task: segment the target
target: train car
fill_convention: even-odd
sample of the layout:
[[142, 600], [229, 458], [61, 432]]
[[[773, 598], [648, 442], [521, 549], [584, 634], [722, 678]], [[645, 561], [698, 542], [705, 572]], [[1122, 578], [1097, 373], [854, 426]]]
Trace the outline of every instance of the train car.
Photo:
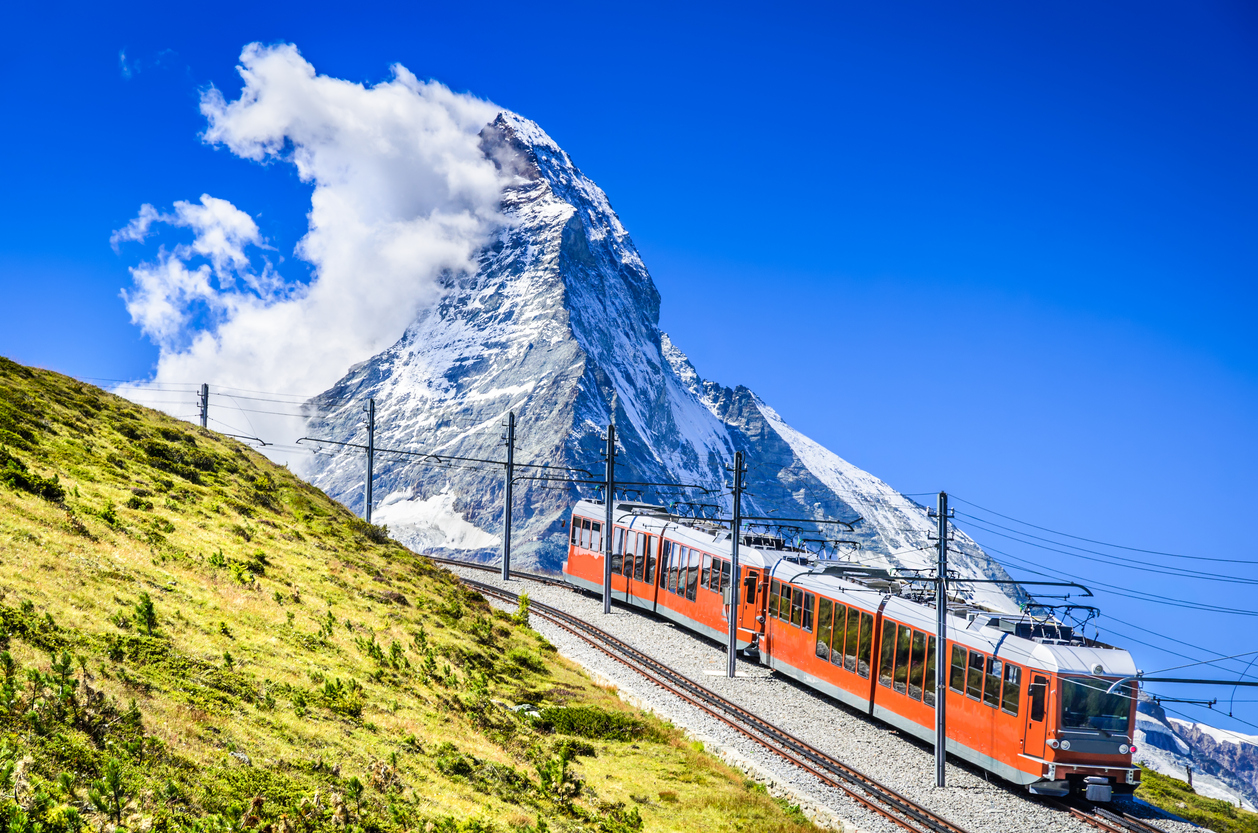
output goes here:
[[[1079, 793], [1096, 802], [1136, 789], [1141, 771], [1132, 765], [1136, 691], [1130, 683], [1109, 694], [1111, 683], [1137, 673], [1129, 652], [1083, 638], [1063, 623], [1022, 615], [1008, 615], [955, 600], [949, 602], [947, 720], [949, 752], [1034, 793], [1057, 796]], [[934, 599], [910, 594], [890, 573], [843, 563], [811, 562], [778, 539], [744, 535], [740, 553], [741, 600], [737, 647], [771, 668], [925, 741], [934, 741], [936, 614]], [[613, 513], [612, 599], [659, 614], [725, 645], [727, 641], [730, 532], [720, 525], [669, 516], [663, 507], [619, 501]], [[584, 500], [574, 507], [566, 578], [575, 585], [596, 592], [602, 591], [605, 505]]]
[[[1137, 673], [1129, 652], [1085, 639], [1067, 626], [1022, 615], [1005, 615], [959, 603], [949, 610], [947, 707], [948, 751], [1034, 793], [1061, 796], [1074, 792], [1095, 800], [1109, 800], [1113, 791], [1130, 792], [1138, 785], [1139, 769], [1132, 764], [1136, 693], [1129, 684], [1114, 693], [1106, 693], [1112, 683]], [[884, 572], [843, 565], [807, 567], [782, 560], [771, 570], [763, 654], [769, 666], [921, 739], [933, 742], [935, 735], [936, 609], [932, 598], [911, 599], [897, 593], [896, 578]]]
[[[661, 615], [689, 629], [720, 642], [727, 643], [731, 568], [730, 531], [716, 524], [672, 518], [663, 507], [619, 500], [614, 506], [612, 572], [611, 585], [613, 600]], [[578, 587], [602, 593], [604, 573], [606, 507], [602, 502], [580, 501], [572, 512], [569, 556], [562, 569], [566, 579]], [[739, 552], [741, 583], [737, 643], [738, 649], [755, 656], [763, 629], [764, 592], [767, 571], [783, 554], [743, 544]]]

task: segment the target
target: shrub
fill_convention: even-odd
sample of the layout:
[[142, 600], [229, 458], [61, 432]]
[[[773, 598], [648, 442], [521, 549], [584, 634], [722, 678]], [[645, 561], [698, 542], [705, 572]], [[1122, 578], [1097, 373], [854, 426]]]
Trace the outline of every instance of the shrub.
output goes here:
[[142, 592], [135, 606], [135, 620], [138, 627], [143, 629], [147, 635], [152, 636], [153, 630], [159, 625], [153, 601], [147, 592]]
[[605, 710], [595, 706], [577, 705], [575, 706], [549, 707], [542, 710], [538, 719], [539, 727], [559, 733], [599, 740], [627, 741], [644, 737], [647, 728], [643, 722], [627, 714]]
[[24, 491], [58, 504], [64, 500], [65, 492], [56, 475], [51, 478], [44, 478], [30, 471], [24, 462], [10, 454], [6, 448], [0, 446], [0, 481], [14, 490]]

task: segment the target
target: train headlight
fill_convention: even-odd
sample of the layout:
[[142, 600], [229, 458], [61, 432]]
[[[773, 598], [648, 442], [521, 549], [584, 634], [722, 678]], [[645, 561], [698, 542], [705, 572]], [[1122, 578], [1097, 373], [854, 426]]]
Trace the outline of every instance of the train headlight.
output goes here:
[[1119, 748], [1120, 754], [1127, 754], [1132, 749], [1126, 744], [1122, 744]]
[[1060, 748], [1064, 751], [1068, 751], [1070, 748], [1070, 743], [1067, 739], [1060, 742]]
[[1048, 741], [1048, 745], [1053, 749], [1057, 749], [1060, 745], [1058, 741], [1054, 739]]

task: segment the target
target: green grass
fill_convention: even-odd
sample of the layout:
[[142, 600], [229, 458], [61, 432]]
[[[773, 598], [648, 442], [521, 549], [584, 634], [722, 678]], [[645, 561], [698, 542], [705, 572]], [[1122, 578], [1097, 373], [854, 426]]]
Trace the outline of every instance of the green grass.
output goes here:
[[496, 612], [430, 561], [407, 550], [309, 485], [237, 442], [133, 405], [87, 384], [0, 360], [0, 830], [64, 833], [115, 826], [129, 830], [292, 833], [327, 831], [743, 830], [795, 832], [811, 829], [792, 809], [745, 785], [741, 775], [686, 742], [675, 728], [630, 708], [558, 655], [519, 615]]
[[1141, 783], [1135, 794], [1138, 798], [1217, 833], [1258, 833], [1258, 814], [1240, 809], [1227, 801], [1200, 796], [1185, 782], [1161, 774], [1142, 766]]

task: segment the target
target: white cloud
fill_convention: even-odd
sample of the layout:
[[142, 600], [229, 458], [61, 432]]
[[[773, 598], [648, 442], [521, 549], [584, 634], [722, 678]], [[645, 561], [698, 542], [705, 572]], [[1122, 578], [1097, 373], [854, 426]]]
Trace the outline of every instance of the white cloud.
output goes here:
[[[266, 246], [253, 219], [227, 201], [204, 195], [199, 203], [177, 202], [168, 215], [146, 204], [132, 222], [111, 237], [112, 244], [145, 241], [159, 223], [193, 231], [193, 239], [131, 269], [135, 288], [124, 293], [133, 320], [161, 349], [154, 379], [126, 390], [196, 381], [255, 390], [317, 392], [332, 385], [351, 366], [392, 344], [434, 293], [441, 273], [474, 269], [473, 256], [499, 223], [500, 177], [478, 148], [478, 132], [500, 112], [493, 104], [420, 79], [397, 65], [390, 80], [370, 87], [317, 74], [293, 45], [245, 47], [238, 70], [245, 84], [239, 98], [229, 101], [214, 87], [202, 95], [201, 110], [209, 122], [202, 138], [250, 161], [292, 163], [303, 181], [313, 184], [308, 228], [295, 253], [315, 267], [311, 282], [284, 281], [259, 254]], [[250, 254], [264, 263], [260, 271], [251, 265]], [[273, 428], [291, 433], [299, 427], [291, 424]]]

